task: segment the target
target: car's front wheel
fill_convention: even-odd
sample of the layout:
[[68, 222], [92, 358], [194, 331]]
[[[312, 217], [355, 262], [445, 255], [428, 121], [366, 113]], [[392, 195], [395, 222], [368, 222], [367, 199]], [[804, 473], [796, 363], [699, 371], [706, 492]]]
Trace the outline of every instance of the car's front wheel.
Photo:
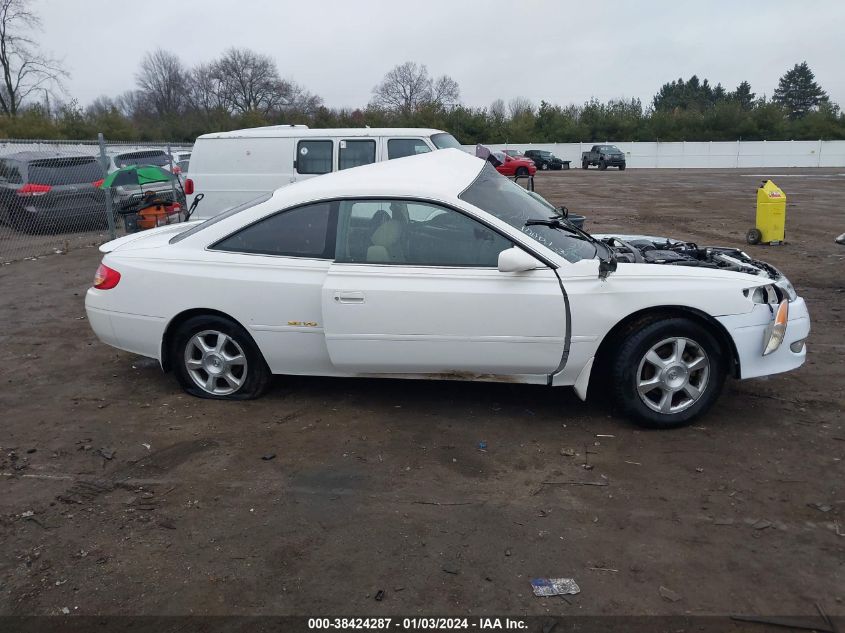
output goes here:
[[544, 162], [542, 162], [540, 168], [542, 170], [548, 170], [549, 168], [549, 167], [548, 163]]
[[683, 426], [708, 410], [719, 396], [726, 374], [727, 361], [718, 340], [707, 328], [696, 322], [681, 317], [649, 322], [634, 329], [622, 343], [610, 366], [614, 400], [623, 412], [644, 426], [659, 428], [673, 428]]
[[181, 324], [175, 334], [171, 351], [171, 361], [180, 384], [188, 393], [203, 398], [240, 400], [256, 398], [261, 395], [269, 383], [271, 374], [258, 347], [248, 333], [235, 322], [217, 315], [193, 317]]
[[604, 159], [600, 159], [599, 162], [599, 170], [605, 170], [607, 169], [607, 165], [605, 160]]
[[516, 176], [526, 176], [529, 174], [529, 170], [525, 167], [521, 167], [516, 170]]

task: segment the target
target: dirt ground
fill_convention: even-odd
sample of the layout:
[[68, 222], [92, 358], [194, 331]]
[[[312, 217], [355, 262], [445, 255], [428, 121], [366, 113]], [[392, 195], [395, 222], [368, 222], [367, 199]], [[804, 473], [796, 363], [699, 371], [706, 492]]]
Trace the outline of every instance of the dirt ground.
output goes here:
[[[831, 614], [845, 615], [845, 422], [845, 344], [841, 337], [845, 251], [832, 240], [845, 226], [845, 170], [632, 170], [541, 172], [536, 189], [551, 201], [588, 216], [588, 230], [671, 235], [704, 244], [741, 245], [753, 221], [755, 188], [767, 174], [788, 193], [788, 246], [748, 248], [784, 270], [807, 301], [814, 321], [807, 364], [799, 371], [765, 380], [731, 382], [712, 413], [689, 428], [670, 432], [640, 430], [597, 403], [581, 403], [570, 390], [516, 385], [350, 379], [278, 378], [263, 400], [227, 404], [189, 397], [151, 361], [114, 350], [96, 341], [85, 320], [83, 298], [100, 257], [92, 247], [0, 267], [0, 385], [0, 614], [196, 614], [394, 615], [399, 614], [816, 614], [815, 602]], [[566, 599], [533, 597], [529, 578], [572, 577], [582, 592]], [[547, 485], [542, 482], [582, 482], [596, 485]]]

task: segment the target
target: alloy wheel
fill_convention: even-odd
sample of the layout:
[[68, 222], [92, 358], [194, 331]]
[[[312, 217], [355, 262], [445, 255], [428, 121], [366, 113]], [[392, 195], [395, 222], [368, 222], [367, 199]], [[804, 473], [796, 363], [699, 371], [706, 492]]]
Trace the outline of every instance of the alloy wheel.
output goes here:
[[710, 374], [710, 361], [704, 349], [693, 340], [682, 337], [672, 337], [661, 341], [649, 349], [640, 362], [637, 374], [637, 391], [640, 398], [647, 407], [661, 414], [674, 414], [686, 410], [699, 400], [707, 387]]
[[230, 336], [218, 330], [204, 330], [193, 335], [185, 347], [184, 358], [185, 367], [189, 376], [198, 387], [207, 393], [218, 396], [230, 395], [238, 390], [245, 382], [248, 368], [246, 356], [240, 345]]

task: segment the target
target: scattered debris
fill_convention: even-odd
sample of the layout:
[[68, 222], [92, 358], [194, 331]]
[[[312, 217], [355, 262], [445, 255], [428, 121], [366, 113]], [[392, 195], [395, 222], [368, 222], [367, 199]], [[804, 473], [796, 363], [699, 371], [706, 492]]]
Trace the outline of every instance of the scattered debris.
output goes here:
[[610, 572], [614, 573], [618, 573], [619, 570], [617, 569], [601, 567], [588, 567], [589, 570], [598, 571]]
[[442, 566], [442, 571], [448, 574], [454, 575], [458, 575], [460, 570], [456, 567], [450, 566]]
[[560, 595], [572, 595], [580, 593], [580, 589], [574, 579], [568, 578], [536, 578], [530, 580], [534, 595], [540, 597], [546, 597]]
[[559, 452], [561, 456], [569, 457], [573, 457], [576, 456], [576, 452], [574, 449], [568, 448], [561, 448]]
[[504, 554], [506, 557], [510, 557], [512, 554], [511, 550], [508, 548], [506, 548], [504, 552]]
[[95, 452], [102, 457], [107, 460], [112, 460], [114, 457], [116, 452], [115, 450], [101, 447]]
[[374, 599], [379, 602], [382, 601], [385, 595], [385, 591], [383, 589], [379, 589], [375, 595]]
[[829, 512], [832, 508], [832, 506], [828, 504], [816, 503], [809, 503], [808, 506], [812, 508], [820, 511], [825, 513]]
[[262, 456], [261, 459], [265, 461], [269, 461], [277, 457], [275, 453], [270, 453]]
[[642, 465], [641, 463], [637, 462], [629, 461], [625, 461], [624, 463], [632, 465]]
[[481, 451], [486, 451], [487, 447], [487, 442], [482, 440], [478, 442], [478, 450]]
[[455, 506], [472, 505], [474, 502], [443, 502], [431, 501], [420, 500], [416, 501], [411, 501], [410, 504], [424, 505], [447, 506]]
[[659, 593], [664, 599], [668, 601], [675, 602], [681, 600], [681, 596], [667, 587], [661, 585], [659, 588]]
[[588, 486], [608, 486], [609, 482], [605, 481], [595, 482], [569, 481], [562, 481], [558, 482], [550, 481], [545, 482], [541, 482], [541, 485], [565, 485]]
[[704, 468], [700, 467], [698, 467], [694, 470], [698, 473], [702, 473], [704, 472]]
[[772, 522], [762, 519], [753, 524], [753, 529], [758, 530], [763, 530], [773, 526]]
[[30, 510], [23, 512], [20, 516], [23, 518], [27, 518], [32, 517], [34, 516], [34, 512]]
[[71, 614], [70, 613], [70, 609], [67, 607], [63, 607], [61, 610], [62, 614], [67, 615]]
[[151, 444], [147, 443], [140, 444], [148, 450], [152, 449], [151, 448]]
[[596, 434], [595, 438], [596, 437], [601, 438], [615, 438], [615, 435], [609, 434]]

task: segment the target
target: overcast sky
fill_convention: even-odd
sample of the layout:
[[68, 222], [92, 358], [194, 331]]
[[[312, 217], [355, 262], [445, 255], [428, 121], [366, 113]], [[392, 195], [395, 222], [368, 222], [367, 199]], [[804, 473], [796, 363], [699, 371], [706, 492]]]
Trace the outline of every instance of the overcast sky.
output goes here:
[[126, 3], [113, 0], [37, 0], [44, 28], [39, 40], [45, 50], [62, 59], [71, 75], [67, 92], [85, 105], [101, 94], [113, 96], [134, 87], [134, 76], [144, 52], [159, 47], [173, 51], [188, 65], [213, 59], [229, 46], [249, 47], [276, 59], [281, 75], [320, 95], [328, 106], [360, 107], [369, 101], [372, 88], [392, 66], [408, 60], [426, 64], [433, 75], [448, 74], [459, 83], [464, 104], [487, 107], [495, 98], [509, 99], [518, 96], [564, 104], [623, 97], [640, 97], [645, 105], [664, 82], [694, 74], [730, 89], [747, 79], [756, 93], [771, 95], [781, 74], [805, 59], [833, 100], [845, 106], [845, 4], [842, 0], [802, 2], [776, 0], [581, 2], [521, 0], [313, 0], [309, 2], [242, 0], [164, 0]]

